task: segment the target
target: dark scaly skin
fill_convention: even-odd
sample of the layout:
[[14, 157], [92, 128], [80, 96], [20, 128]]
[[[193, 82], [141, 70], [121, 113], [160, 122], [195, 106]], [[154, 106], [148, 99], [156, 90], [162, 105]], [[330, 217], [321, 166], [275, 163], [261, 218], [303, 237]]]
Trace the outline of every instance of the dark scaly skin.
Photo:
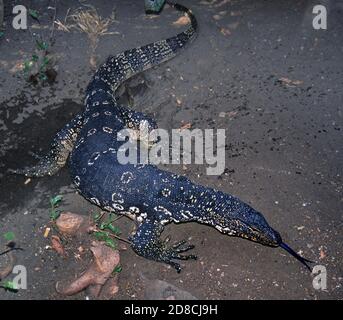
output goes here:
[[29, 169], [14, 172], [36, 177], [55, 174], [66, 162], [68, 157], [71, 176], [77, 189], [85, 198], [103, 209], [136, 218], [138, 227], [134, 235], [130, 238], [133, 250], [140, 255], [153, 260], [171, 264], [178, 272], [182, 269], [175, 260], [197, 259], [195, 255], [183, 255], [182, 253], [194, 247], [183, 241], [172, 246], [161, 240], [160, 236], [166, 224], [193, 221], [213, 226], [222, 233], [246, 238], [267, 245], [277, 247], [282, 243], [279, 233], [272, 229], [261, 214], [237, 198], [214, 189], [194, 184], [185, 177], [163, 171], [152, 165], [123, 165], [118, 163], [117, 152], [122, 143], [116, 139], [117, 132], [126, 128], [139, 128], [140, 121], [146, 121], [150, 130], [157, 127], [153, 119], [142, 113], [134, 111], [118, 105], [115, 93], [121, 83], [133, 75], [173, 58], [186, 44], [195, 38], [197, 26], [195, 18], [187, 8], [175, 4], [176, 9], [187, 13], [191, 21], [191, 26], [185, 31], [171, 38], [130, 50], [109, 58], [97, 71], [88, 86], [85, 101], [85, 111], [74, 119], [57, 134], [49, 154], [41, 159], [37, 166]]

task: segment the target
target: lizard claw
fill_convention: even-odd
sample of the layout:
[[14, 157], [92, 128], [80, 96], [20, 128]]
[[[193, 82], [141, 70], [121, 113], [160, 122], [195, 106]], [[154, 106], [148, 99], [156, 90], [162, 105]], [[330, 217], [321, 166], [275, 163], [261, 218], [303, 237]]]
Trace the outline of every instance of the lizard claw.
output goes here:
[[171, 261], [167, 263], [170, 265], [175, 269], [176, 269], [177, 273], [180, 273], [182, 269], [179, 263], [178, 263]]
[[189, 260], [191, 259], [196, 260], [197, 256], [193, 254], [188, 255], [183, 253], [194, 248], [194, 245], [189, 244], [186, 240], [179, 241], [173, 244], [169, 245], [170, 240], [169, 236], [162, 240], [160, 236], [164, 226], [155, 221], [153, 222], [149, 220], [142, 224], [141, 224], [137, 232], [130, 238], [132, 243], [131, 246], [136, 253], [142, 256], [156, 261], [165, 263], [171, 266], [179, 273], [181, 272], [181, 267], [177, 260]]
[[186, 240], [182, 240], [178, 242], [176, 242], [173, 246], [172, 245], [173, 249], [175, 249], [183, 245], [187, 242]]
[[174, 244], [172, 247], [172, 250], [173, 248], [175, 252], [180, 253], [185, 252], [194, 248], [195, 246], [190, 244], [185, 246], [184, 245], [188, 242], [185, 240], [183, 240], [179, 242]]
[[166, 261], [168, 264], [175, 268], [178, 273], [180, 273], [182, 269], [179, 263], [176, 262], [172, 260], [172, 259], [185, 260], [191, 260], [189, 259], [197, 260], [197, 256], [195, 255], [180, 255], [179, 253], [175, 252], [174, 251], [171, 255], [171, 259], [170, 260]]
[[194, 245], [187, 245], [187, 240], [183, 240], [176, 243], [170, 248], [166, 250], [166, 262], [176, 269], [177, 272], [180, 273], [182, 268], [179, 264], [172, 260], [175, 260], [173, 259], [182, 260], [189, 260], [191, 259], [196, 260], [197, 256], [192, 254], [188, 255], [183, 255], [179, 254], [185, 252], [194, 248]]

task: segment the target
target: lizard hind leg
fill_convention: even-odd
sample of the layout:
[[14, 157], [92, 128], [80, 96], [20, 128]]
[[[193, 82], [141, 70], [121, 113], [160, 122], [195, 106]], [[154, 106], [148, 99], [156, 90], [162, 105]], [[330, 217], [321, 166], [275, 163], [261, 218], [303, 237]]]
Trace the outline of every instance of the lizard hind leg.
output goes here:
[[79, 132], [82, 127], [83, 123], [83, 115], [77, 115], [73, 120], [66, 125], [63, 129], [58, 132], [54, 138], [49, 151], [46, 155], [42, 156], [35, 156], [35, 158], [40, 158], [37, 164], [31, 167], [25, 167], [27, 168], [12, 170], [14, 169], [9, 169], [9, 172], [15, 174], [24, 175], [28, 177], [38, 177], [51, 176], [58, 172], [65, 164], [77, 138]]
[[159, 238], [164, 228], [162, 224], [158, 221], [153, 221], [146, 219], [140, 226], [137, 230], [134, 236], [130, 238], [132, 245], [133, 250], [139, 255], [149, 259], [168, 264], [175, 268], [178, 273], [181, 271], [181, 265], [174, 260], [187, 260], [191, 259], [195, 260], [198, 258], [194, 255], [182, 255], [182, 253], [194, 248], [193, 244], [188, 246], [185, 240], [179, 242], [171, 246], [167, 246], [168, 241], [163, 241]]

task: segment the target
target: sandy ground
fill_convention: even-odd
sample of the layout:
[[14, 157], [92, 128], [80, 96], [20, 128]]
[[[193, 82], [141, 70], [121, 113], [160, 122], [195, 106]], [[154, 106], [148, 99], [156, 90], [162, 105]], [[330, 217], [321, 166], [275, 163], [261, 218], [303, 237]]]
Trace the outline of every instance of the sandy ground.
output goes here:
[[[207, 176], [202, 165], [169, 166], [168, 170], [184, 174], [197, 182], [236, 195], [263, 213], [271, 225], [281, 233], [285, 241], [304, 255], [327, 268], [327, 291], [315, 290], [312, 285], [313, 276], [299, 263], [280, 249], [272, 249], [241, 239], [224, 236], [214, 229], [194, 223], [168, 226], [166, 232], [175, 240], [190, 238], [199, 257], [197, 261], [186, 262], [180, 275], [165, 265], [143, 259], [129, 249], [121, 254], [122, 271], [120, 275], [118, 299], [140, 299], [147, 296], [143, 278], [164, 280], [200, 299], [343, 299], [342, 147], [343, 25], [343, 6], [336, 1], [324, 1], [329, 13], [327, 30], [313, 30], [312, 25], [312, 8], [318, 1], [302, 1], [210, 0], [198, 1], [181, 1], [192, 8], [199, 21], [200, 30], [198, 39], [177, 58], [128, 82], [134, 97], [134, 108], [153, 115], [161, 128], [173, 129], [190, 122], [193, 128], [225, 128], [227, 137], [225, 173], [219, 176]], [[10, 10], [15, 1], [7, 1], [5, 34], [0, 41], [0, 199], [0, 234], [13, 230], [19, 245], [25, 250], [16, 253], [17, 263], [26, 266], [28, 273], [28, 289], [13, 293], [0, 290], [0, 299], [64, 299], [53, 289], [57, 280], [71, 278], [86, 267], [87, 261], [79, 261], [72, 256], [65, 260], [46, 247], [50, 242], [42, 236], [49, 219], [49, 198], [58, 194], [63, 195], [62, 209], [86, 215], [99, 210], [75, 193], [66, 167], [55, 176], [34, 180], [24, 185], [26, 178], [6, 174], [7, 169], [32, 165], [35, 161], [30, 152], [44, 153], [56, 131], [83, 108], [82, 103], [85, 88], [92, 74], [90, 63], [90, 44], [85, 34], [55, 30], [52, 52], [57, 58], [57, 79], [53, 85], [35, 86], [27, 82], [17, 67], [33, 53], [34, 45], [29, 31], [16, 31], [10, 25]], [[115, 7], [117, 21], [109, 29], [121, 34], [102, 36], [96, 50], [98, 63], [109, 55], [172, 35], [181, 29], [172, 23], [179, 17], [171, 8], [165, 8], [162, 15], [152, 19], [145, 18], [143, 1], [92, 1], [100, 14], [107, 17]], [[34, 31], [48, 36], [53, 10], [47, 10], [55, 1], [26, 1], [20, 3], [40, 11], [40, 26]], [[58, 1], [56, 18], [63, 21], [68, 9], [72, 10], [80, 6], [80, 1]], [[131, 222], [122, 218], [118, 223], [124, 234], [130, 230]], [[285, 83], [282, 78], [293, 80], [293, 85]], [[85, 299], [82, 293], [71, 298]]]

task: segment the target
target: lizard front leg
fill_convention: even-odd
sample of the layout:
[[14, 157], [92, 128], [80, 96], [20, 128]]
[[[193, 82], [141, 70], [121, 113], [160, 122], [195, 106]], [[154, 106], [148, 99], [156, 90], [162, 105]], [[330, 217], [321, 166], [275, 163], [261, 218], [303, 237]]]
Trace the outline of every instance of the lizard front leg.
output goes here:
[[168, 264], [175, 268], [178, 273], [181, 271], [181, 267], [179, 263], [175, 262], [175, 260], [182, 260], [197, 259], [196, 255], [182, 255], [182, 253], [194, 248], [193, 244], [188, 246], [185, 240], [179, 242], [171, 246], [168, 246], [168, 241], [163, 241], [159, 238], [164, 228], [162, 224], [158, 221], [153, 221], [146, 219], [140, 226], [137, 230], [134, 236], [130, 237], [132, 244], [132, 248], [137, 254], [146, 258], [160, 262], [163, 262]]
[[67, 160], [69, 155], [73, 148], [79, 132], [82, 127], [83, 123], [83, 115], [79, 114], [61, 130], [57, 133], [52, 143], [49, 152], [45, 155], [39, 158], [39, 162], [34, 166], [16, 170], [10, 169], [9, 172], [16, 174], [20, 174], [29, 177], [41, 177], [49, 175], [54, 175], [58, 170], [64, 166]]
[[132, 140], [139, 140], [143, 145], [149, 149], [155, 144], [159, 141], [159, 138], [155, 135], [151, 133], [158, 128], [156, 121], [146, 114], [141, 112], [135, 111], [131, 109], [124, 107], [119, 107], [120, 114], [125, 124], [126, 128], [131, 130], [130, 135]]

